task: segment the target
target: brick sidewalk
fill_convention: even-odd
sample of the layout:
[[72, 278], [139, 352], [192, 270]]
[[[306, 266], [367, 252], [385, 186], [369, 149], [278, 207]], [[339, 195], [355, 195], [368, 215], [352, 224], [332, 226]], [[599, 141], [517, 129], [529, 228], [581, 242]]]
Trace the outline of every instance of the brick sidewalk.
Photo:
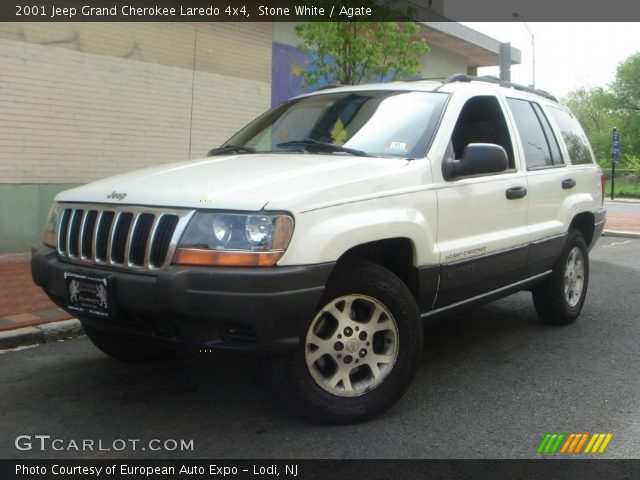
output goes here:
[[71, 318], [71, 316], [54, 305], [39, 287], [33, 284], [31, 277], [29, 254], [0, 256], [0, 331], [41, 324]]
[[[42, 291], [32, 282], [30, 268], [30, 255], [25, 253], [20, 255], [0, 255], [0, 331], [36, 325], [71, 318], [68, 314], [54, 305]], [[640, 215], [608, 213], [605, 230], [640, 233]]]
[[607, 218], [605, 226], [605, 230], [624, 232], [640, 233], [640, 215], [613, 213], [607, 213]]

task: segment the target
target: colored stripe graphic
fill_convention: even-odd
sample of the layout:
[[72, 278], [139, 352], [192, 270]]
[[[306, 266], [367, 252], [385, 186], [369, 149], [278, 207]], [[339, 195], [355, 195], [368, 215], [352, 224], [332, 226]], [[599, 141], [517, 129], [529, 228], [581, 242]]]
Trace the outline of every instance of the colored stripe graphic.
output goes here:
[[547, 433], [543, 438], [537, 449], [537, 454], [555, 454], [562, 442], [566, 435], [565, 433]]
[[576, 435], [574, 434], [576, 433], [572, 433], [568, 435], [568, 436], [560, 451], [560, 453], [567, 453], [568, 448], [571, 443], [574, 439]]
[[584, 453], [598, 454], [602, 454], [606, 449], [612, 437], [612, 433], [594, 433], [588, 443]]
[[542, 454], [548, 441], [551, 436], [550, 432], [549, 434], [548, 432], [543, 438], [541, 442], [538, 447], [537, 452], [538, 454]]
[[[589, 454], [600, 454], [604, 453], [613, 435], [612, 433], [592, 433], [576, 432], [568, 433], [550, 432], [545, 434], [537, 449], [537, 454], [578, 454], [582, 453]], [[586, 448], [582, 451], [583, 447], [586, 442]]]
[[598, 436], [598, 434], [593, 434], [593, 435], [589, 441], [586, 448], [585, 449], [585, 453], [591, 453], [591, 449], [596, 440]]
[[588, 433], [583, 433], [581, 439], [576, 447], [575, 452], [573, 453], [579, 454], [581, 450], [589, 435]]
[[600, 454], [604, 453], [609, 443], [612, 438], [612, 433], [607, 433], [605, 439], [602, 444], [599, 451], [597, 452]]
[[555, 454], [559, 447], [563, 439], [565, 438], [566, 434], [562, 433], [560, 433], [555, 443], [551, 449], [551, 452], [549, 453]]

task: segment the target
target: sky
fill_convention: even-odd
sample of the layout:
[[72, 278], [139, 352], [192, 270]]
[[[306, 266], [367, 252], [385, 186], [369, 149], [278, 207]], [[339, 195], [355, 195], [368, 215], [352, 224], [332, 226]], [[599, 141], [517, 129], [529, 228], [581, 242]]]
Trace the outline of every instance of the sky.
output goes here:
[[[614, 78], [617, 65], [627, 57], [640, 51], [640, 23], [606, 23], [526, 22], [534, 36], [535, 48], [535, 86], [561, 98], [572, 90], [582, 87], [607, 86]], [[528, 85], [532, 85], [532, 48], [531, 39], [524, 22], [461, 22], [465, 25], [503, 42], [507, 42], [522, 51], [522, 63], [511, 67], [511, 81]], [[499, 75], [499, 69], [495, 67], [479, 68], [479, 75]]]

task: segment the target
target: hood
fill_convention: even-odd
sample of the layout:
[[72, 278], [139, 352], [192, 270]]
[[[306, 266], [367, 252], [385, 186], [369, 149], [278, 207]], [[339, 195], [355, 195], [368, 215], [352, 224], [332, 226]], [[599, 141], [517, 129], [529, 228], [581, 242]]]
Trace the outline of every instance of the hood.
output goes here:
[[60, 193], [55, 200], [100, 203], [105, 203], [257, 211], [271, 204], [293, 212], [303, 210], [317, 203], [340, 201], [342, 197], [378, 193], [391, 183], [388, 178], [401, 171], [409, 162], [405, 159], [357, 157], [340, 154], [249, 154], [211, 157], [203, 159], [158, 166], [112, 177]]

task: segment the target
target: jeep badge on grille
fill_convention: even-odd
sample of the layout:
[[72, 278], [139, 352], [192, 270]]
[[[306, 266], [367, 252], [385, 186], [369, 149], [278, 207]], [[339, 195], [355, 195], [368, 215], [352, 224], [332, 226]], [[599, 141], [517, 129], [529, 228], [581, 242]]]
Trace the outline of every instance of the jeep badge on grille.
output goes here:
[[111, 194], [107, 195], [106, 199], [116, 199], [120, 201], [122, 201], [127, 195], [127, 193], [123, 193], [114, 191]]

